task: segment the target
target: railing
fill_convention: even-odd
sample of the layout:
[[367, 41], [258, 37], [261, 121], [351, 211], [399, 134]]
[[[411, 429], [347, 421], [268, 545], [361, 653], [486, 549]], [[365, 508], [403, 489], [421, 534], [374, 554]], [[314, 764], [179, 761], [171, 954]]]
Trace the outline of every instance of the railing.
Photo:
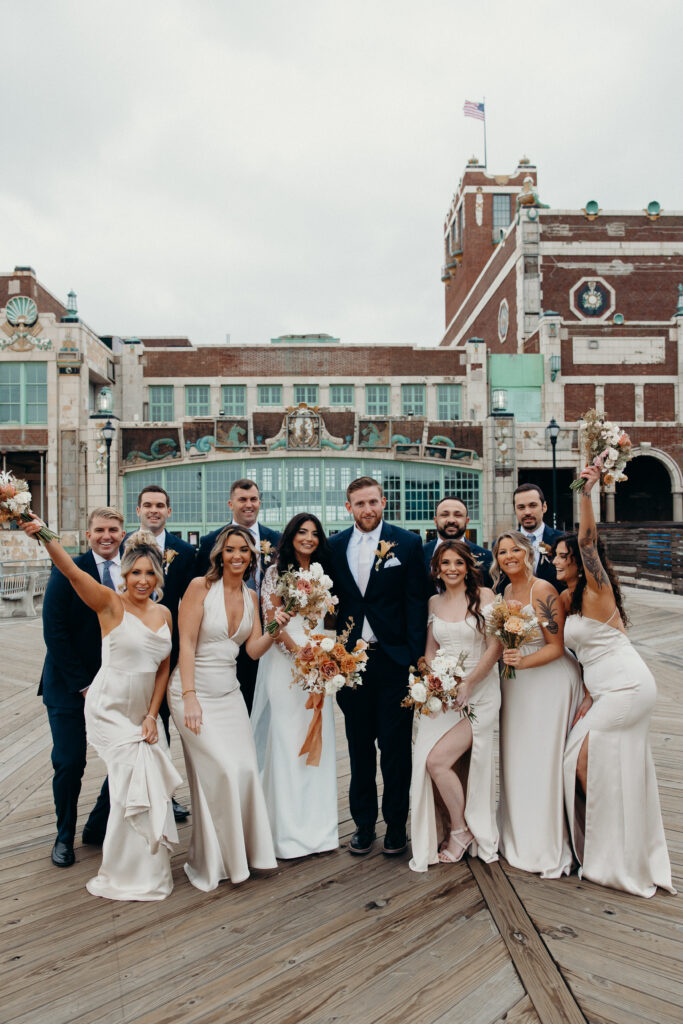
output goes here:
[[622, 582], [632, 582], [636, 585], [683, 594], [683, 525], [678, 523], [659, 523], [619, 524], [600, 524], [600, 535], [607, 548], [608, 555], [617, 570]]

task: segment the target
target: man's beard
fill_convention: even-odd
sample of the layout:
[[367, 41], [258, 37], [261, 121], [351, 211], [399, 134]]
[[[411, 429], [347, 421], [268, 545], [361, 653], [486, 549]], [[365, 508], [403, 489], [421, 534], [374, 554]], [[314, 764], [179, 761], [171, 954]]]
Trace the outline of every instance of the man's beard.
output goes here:
[[438, 529], [437, 530], [438, 536], [443, 540], [462, 540], [465, 535], [465, 529], [463, 529], [454, 534], [444, 532]]

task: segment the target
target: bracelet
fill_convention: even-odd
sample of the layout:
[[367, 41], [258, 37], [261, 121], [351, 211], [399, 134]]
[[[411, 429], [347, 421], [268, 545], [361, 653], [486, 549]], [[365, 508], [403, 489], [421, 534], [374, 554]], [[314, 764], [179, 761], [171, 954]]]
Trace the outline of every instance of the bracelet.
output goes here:
[[147, 718], [149, 718], [156, 722], [157, 720], [157, 716], [154, 716], [149, 713], [144, 716], [145, 720]]
[[181, 692], [181, 696], [183, 697], [191, 693], [195, 693], [196, 695], [196, 690], [194, 689], [188, 689]]

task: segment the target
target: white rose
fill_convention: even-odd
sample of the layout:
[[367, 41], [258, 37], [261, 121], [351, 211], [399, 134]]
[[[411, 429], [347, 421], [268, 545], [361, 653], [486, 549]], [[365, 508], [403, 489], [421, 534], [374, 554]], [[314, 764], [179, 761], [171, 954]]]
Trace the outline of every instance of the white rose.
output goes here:
[[442, 687], [445, 692], [449, 693], [454, 690], [457, 684], [455, 679], [448, 676], [444, 677], [446, 678], [442, 678]]
[[334, 648], [335, 644], [334, 640], [328, 637], [327, 637], [320, 641], [320, 648], [326, 652], [330, 652]]
[[310, 577], [317, 579], [322, 579], [324, 575], [322, 567], [319, 563], [315, 562], [310, 565]]
[[322, 586], [326, 589], [331, 589], [333, 582], [331, 578], [327, 575], [323, 575], [319, 578]]
[[344, 676], [338, 673], [330, 682], [334, 687], [335, 690], [339, 690], [344, 686], [346, 681]]
[[441, 701], [438, 697], [432, 696], [427, 702], [427, 707], [430, 712], [435, 713], [440, 711], [442, 707]]
[[427, 697], [427, 688], [423, 683], [417, 682], [410, 687], [410, 694], [413, 700], [419, 703], [423, 703]]
[[31, 496], [30, 492], [26, 491], [27, 492], [20, 492], [15, 496], [15, 500], [19, 505], [23, 505], [25, 508], [31, 504]]

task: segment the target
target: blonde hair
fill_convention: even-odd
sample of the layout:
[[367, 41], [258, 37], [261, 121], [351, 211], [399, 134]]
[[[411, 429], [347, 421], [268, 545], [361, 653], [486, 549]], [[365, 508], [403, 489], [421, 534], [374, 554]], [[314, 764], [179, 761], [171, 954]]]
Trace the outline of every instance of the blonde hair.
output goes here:
[[149, 558], [155, 574], [156, 582], [153, 599], [157, 602], [161, 601], [165, 582], [161, 552], [152, 533], [141, 529], [129, 535], [125, 542], [124, 551], [121, 561], [121, 575], [123, 581], [119, 589], [123, 592], [127, 589], [125, 578], [140, 558], [145, 557]]
[[499, 548], [502, 541], [507, 539], [511, 540], [518, 546], [524, 550], [524, 562], [530, 576], [534, 576], [534, 568], [535, 554], [533, 546], [529, 540], [520, 532], [516, 531], [510, 531], [500, 535], [495, 542], [492, 550], [493, 558], [490, 574], [495, 590], [503, 573], [499, 566], [497, 557]]
[[91, 511], [88, 518], [87, 529], [91, 529], [92, 523], [95, 518], [114, 519], [118, 521], [123, 527], [124, 517], [116, 508], [109, 506], [101, 506], [103, 507], [98, 507]]
[[244, 581], [253, 574], [259, 557], [252, 534], [247, 529], [236, 524], [229, 524], [221, 530], [217, 537], [209, 557], [209, 568], [204, 578], [208, 589], [212, 583], [223, 577], [223, 570], [222, 552], [228, 537], [234, 534], [239, 535], [248, 545], [251, 556], [249, 565], [244, 575]]

